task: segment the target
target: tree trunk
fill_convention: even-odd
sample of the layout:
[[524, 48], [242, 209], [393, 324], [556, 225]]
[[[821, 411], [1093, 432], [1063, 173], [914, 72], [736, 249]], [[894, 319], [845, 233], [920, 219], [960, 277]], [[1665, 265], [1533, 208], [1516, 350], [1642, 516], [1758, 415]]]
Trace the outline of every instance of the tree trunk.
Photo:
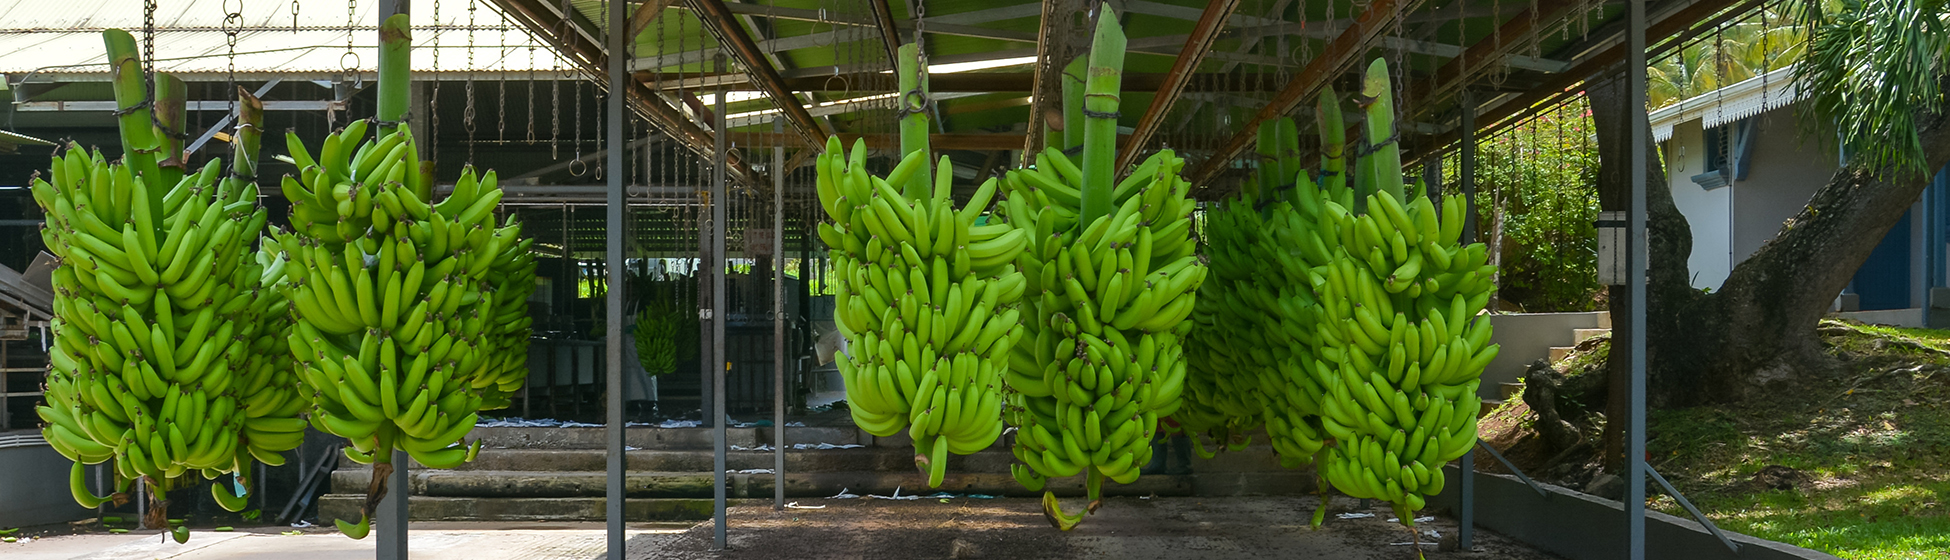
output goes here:
[[[1674, 205], [1655, 145], [1649, 144], [1647, 197], [1650, 264], [1647, 290], [1648, 406], [1666, 408], [1734, 401], [1760, 394], [1769, 384], [1833, 367], [1814, 333], [1818, 321], [1888, 230], [1900, 220], [1930, 181], [1930, 176], [1841, 169], [1816, 192], [1803, 210], [1785, 223], [1780, 233], [1735, 267], [1720, 288], [1708, 294], [1691, 288], [1687, 261], [1691, 248], [1690, 227]], [[1621, 78], [1588, 88], [1600, 153], [1599, 194], [1603, 210], [1626, 210], [1629, 205], [1629, 118], [1628, 93]], [[1622, 466], [1622, 436], [1612, 427], [1623, 425], [1629, 393], [1628, 351], [1631, 300], [1626, 286], [1611, 287], [1615, 347], [1607, 369], [1611, 379], [1605, 459], [1608, 466]], [[1924, 113], [1917, 117], [1928, 170], [1940, 168], [1950, 159], [1950, 130], [1943, 115]]]

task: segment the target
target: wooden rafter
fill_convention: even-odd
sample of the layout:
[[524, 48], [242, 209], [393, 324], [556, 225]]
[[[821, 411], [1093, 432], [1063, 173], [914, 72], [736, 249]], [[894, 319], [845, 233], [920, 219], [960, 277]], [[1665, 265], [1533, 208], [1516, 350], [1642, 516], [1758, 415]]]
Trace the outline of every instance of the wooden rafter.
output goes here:
[[1242, 124], [1238, 132], [1188, 176], [1192, 184], [1203, 185], [1212, 179], [1253, 142], [1260, 124], [1286, 114], [1303, 101], [1314, 97], [1322, 87], [1363, 53], [1366, 47], [1397, 14], [1400, 0], [1376, 0], [1316, 58], [1305, 67], [1264, 107], [1252, 118]]
[[1502, 26], [1499, 31], [1470, 46], [1459, 56], [1450, 60], [1435, 71], [1433, 83], [1419, 80], [1411, 83], [1407, 103], [1419, 105], [1403, 115], [1421, 114], [1434, 105], [1424, 101], [1439, 99], [1487, 69], [1495, 62], [1501, 60], [1515, 48], [1525, 43], [1524, 38], [1542, 30], [1532, 26], [1538, 23], [1553, 23], [1569, 15], [1579, 5], [1569, 2], [1555, 2], [1537, 7], [1541, 12], [1533, 15], [1529, 9], [1523, 10]]
[[1119, 152], [1114, 168], [1120, 170], [1129, 167], [1160, 126], [1165, 116], [1205, 57], [1225, 25], [1226, 21], [1237, 6], [1239, 0], [1216, 0], [1208, 3], [1170, 70], [1165, 76], [1145, 114], [1141, 117], [1131, 136], [1133, 149]]
[[644, 0], [632, 15], [629, 27], [629, 37], [638, 37], [645, 27], [668, 8], [677, 2], [675, 0]]
[[[930, 91], [936, 93], [1026, 93], [1032, 91], [1034, 74], [1021, 72], [961, 72], [929, 75]], [[661, 78], [648, 71], [638, 71], [635, 76], [639, 81], [656, 84], [664, 90], [708, 90], [722, 85], [732, 91], [761, 91], [743, 74], [696, 75], [686, 73], [682, 79], [669, 74]], [[884, 75], [876, 72], [784, 78], [782, 82], [788, 90], [795, 92], [860, 92], [860, 84], [876, 79], [884, 79]], [[1181, 87], [1181, 93], [1208, 92], [1276, 92], [1280, 84], [1249, 80], [1221, 80], [1217, 81], [1187, 81]], [[1121, 91], [1160, 90], [1169, 76], [1163, 73], [1125, 73], [1122, 77]]]
[[[1564, 72], [1550, 76], [1536, 87], [1486, 111], [1479, 112], [1475, 121], [1481, 124], [1477, 137], [1494, 130], [1511, 117], [1541, 106], [1552, 105], [1551, 101], [1580, 93], [1585, 82], [1619, 71], [1616, 66], [1625, 59], [1629, 48], [1628, 42], [1620, 40], [1604, 50], [1582, 60]], [[1646, 29], [1646, 44], [1652, 45], [1681, 34], [1698, 23], [1707, 21], [1735, 4], [1735, 0], [1702, 0], [1649, 24]], [[1429, 145], [1444, 146], [1459, 139], [1461, 131], [1451, 131], [1436, 137]], [[1616, 33], [1623, 34], [1621, 28]]]
[[753, 79], [784, 112], [796, 131], [810, 143], [823, 142], [827, 133], [793, 93], [783, 85], [783, 79], [722, 0], [693, 0], [697, 15], [712, 29], [722, 45], [730, 48]]
[[875, 22], [880, 32], [887, 54], [890, 67], [898, 60], [898, 52], [901, 42], [894, 18], [888, 0], [870, 0], [874, 15]]
[[[562, 19], [552, 10], [546, 9], [535, 0], [494, 0], [497, 6], [520, 22], [525, 28], [590, 76], [601, 77], [606, 75], [607, 55], [598, 44], [588, 41], [565, 41], [557, 34], [562, 28]], [[632, 81], [626, 98], [633, 110], [648, 117], [659, 129], [679, 140], [691, 151], [706, 156], [714, 152], [714, 139], [711, 132], [703, 130], [679, 110], [663, 101], [654, 91], [638, 82]], [[729, 169], [733, 177], [741, 180], [755, 176], [749, 168], [735, 156], [730, 156]]]
[[[935, 150], [998, 151], [1014, 150], [1022, 146], [1026, 135], [1014, 133], [939, 133], [930, 135], [930, 147]], [[742, 146], [754, 148], [775, 146], [783, 144], [789, 147], [802, 147], [804, 140], [796, 134], [763, 132], [753, 133], [733, 132], [726, 138]], [[898, 149], [900, 135], [888, 133], [836, 133], [844, 145], [851, 146], [856, 139], [864, 138], [869, 148], [878, 149]], [[1120, 136], [1117, 143], [1121, 146], [1128, 142], [1129, 136]]]
[[1040, 150], [1044, 141], [1042, 123], [1047, 91], [1052, 88], [1045, 88], [1045, 80], [1053, 77], [1063, 64], [1050, 58], [1061, 19], [1060, 9], [1063, 1], [1045, 0], [1042, 4], [1042, 10], [1036, 44], [1036, 68], [1032, 73], [1030, 115], [1027, 125], [1022, 146], [1023, 165], [1027, 165], [1031, 156]]

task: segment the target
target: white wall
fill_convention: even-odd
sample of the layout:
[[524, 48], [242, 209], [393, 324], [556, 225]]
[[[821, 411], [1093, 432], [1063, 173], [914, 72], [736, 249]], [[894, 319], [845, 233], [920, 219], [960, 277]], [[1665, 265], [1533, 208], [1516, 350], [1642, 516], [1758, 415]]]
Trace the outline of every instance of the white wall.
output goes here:
[[1751, 171], [1746, 180], [1736, 181], [1733, 187], [1733, 262], [1742, 261], [1778, 234], [1785, 221], [1799, 212], [1807, 205], [1815, 191], [1828, 182], [1837, 169], [1837, 155], [1831, 146], [1824, 146], [1816, 139], [1804, 137], [1798, 127], [1791, 106], [1758, 115], [1757, 144], [1753, 150]]
[[1729, 274], [1732, 266], [1732, 188], [1722, 188], [1709, 191], [1692, 181], [1691, 177], [1702, 172], [1704, 167], [1703, 135], [1699, 120], [1675, 124], [1672, 138], [1662, 147], [1666, 158], [1668, 182], [1675, 204], [1688, 221], [1692, 236], [1692, 250], [1688, 260], [1692, 286], [1696, 288], [1717, 289]]

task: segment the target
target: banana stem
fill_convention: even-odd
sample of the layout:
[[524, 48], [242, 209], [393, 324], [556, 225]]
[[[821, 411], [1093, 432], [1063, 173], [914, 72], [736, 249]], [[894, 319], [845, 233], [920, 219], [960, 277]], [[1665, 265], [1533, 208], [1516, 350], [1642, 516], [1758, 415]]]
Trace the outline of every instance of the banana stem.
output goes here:
[[1063, 134], [1058, 144], [1074, 163], [1080, 162], [1080, 151], [1085, 142], [1084, 93], [1084, 76], [1087, 70], [1087, 58], [1079, 55], [1066, 65], [1062, 73], [1061, 86], [1061, 94], [1063, 101]]
[[1344, 121], [1335, 91], [1331, 86], [1326, 86], [1320, 95], [1317, 105], [1317, 119], [1322, 145], [1320, 150], [1323, 155], [1321, 162], [1323, 176], [1320, 182], [1323, 191], [1337, 192], [1346, 186], [1346, 135]]
[[1370, 168], [1362, 171], [1374, 173], [1374, 184], [1379, 192], [1386, 192], [1398, 202], [1404, 200], [1404, 192], [1399, 151], [1395, 146], [1399, 140], [1394, 130], [1394, 113], [1390, 78], [1385, 60], [1378, 58], [1368, 68], [1364, 80], [1362, 94], [1370, 100], [1366, 108], [1368, 142], [1373, 160]]
[[158, 180], [165, 189], [152, 189], [151, 205], [157, 224], [161, 222], [161, 191], [178, 184], [185, 172], [183, 148], [187, 91], [187, 85], [173, 75], [158, 72], [155, 76], [155, 119], [153, 123], [160, 150], [156, 157], [159, 170]]
[[1080, 167], [1083, 179], [1079, 225], [1086, 227], [1109, 212], [1115, 180], [1116, 130], [1120, 102], [1121, 72], [1127, 42], [1113, 9], [1105, 4], [1098, 18], [1098, 24], [1090, 56], [1084, 99], [1085, 116], [1083, 161]]
[[[140, 57], [135, 40], [128, 32], [116, 28], [103, 31], [104, 41], [110, 63], [113, 95], [116, 101], [118, 126], [123, 147], [124, 160], [135, 174], [145, 180], [153, 194], [151, 208], [159, 211], [162, 207], [159, 197], [166, 187], [161, 183], [156, 158], [160, 148], [156, 139]], [[134, 154], [141, 157], [127, 157]]]
[[395, 14], [384, 21], [380, 27], [380, 47], [378, 57], [378, 92], [376, 116], [380, 123], [379, 135], [384, 136], [405, 123], [400, 122], [408, 110], [410, 102], [410, 26], [407, 14]]
[[914, 152], [923, 152], [922, 167], [903, 185], [896, 185], [908, 199], [931, 199], [933, 178], [932, 162], [927, 155], [931, 153], [929, 137], [931, 126], [931, 119], [927, 112], [929, 102], [928, 79], [921, 65], [919, 44], [909, 43], [898, 48], [898, 85], [899, 105], [902, 115], [900, 125], [900, 141], [902, 158]]
[[237, 90], [238, 100], [238, 114], [236, 134], [232, 145], [233, 149], [232, 176], [241, 180], [254, 181], [262, 135], [263, 106], [260, 100], [240, 86]]

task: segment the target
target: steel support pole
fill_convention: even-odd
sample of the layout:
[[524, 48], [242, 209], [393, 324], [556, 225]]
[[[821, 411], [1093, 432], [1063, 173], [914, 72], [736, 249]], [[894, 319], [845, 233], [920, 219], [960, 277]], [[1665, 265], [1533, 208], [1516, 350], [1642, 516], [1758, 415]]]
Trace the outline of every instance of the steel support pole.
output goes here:
[[625, 557], [626, 537], [624, 528], [626, 497], [624, 484], [627, 465], [623, 365], [623, 303], [626, 285], [624, 247], [626, 197], [625, 184], [624, 98], [626, 93], [628, 34], [623, 31], [629, 19], [625, 14], [626, 3], [621, 0], [609, 0], [607, 18], [609, 23], [606, 113], [605, 163], [607, 176], [606, 247], [605, 331], [606, 417], [606, 470], [605, 513], [608, 559], [619, 560]]
[[[712, 184], [710, 188], [711, 218], [710, 238], [712, 259], [705, 264], [711, 268], [712, 292], [711, 296], [712, 364], [713, 371], [711, 392], [714, 451], [714, 550], [721, 550], [727, 547], [726, 511], [726, 428], [726, 376], [729, 365], [725, 353], [725, 314], [726, 302], [725, 285], [726, 255], [725, 239], [728, 234], [726, 169], [727, 153], [725, 122], [727, 89], [720, 85], [716, 93], [715, 124], [715, 148]], [[725, 69], [724, 57], [719, 56], [717, 68]]]
[[[786, 439], [785, 435], [786, 347], [786, 318], [784, 308], [785, 296], [783, 274], [785, 269], [783, 243], [783, 191], [785, 187], [785, 169], [784, 146], [774, 146], [770, 172], [773, 178], [773, 227], [772, 250], [774, 281], [773, 317], [774, 321], [774, 368], [775, 372], [774, 395], [774, 458], [773, 483], [775, 498], [775, 510], [784, 510], [785, 490], [784, 480]], [[774, 119], [774, 132], [783, 133], [784, 121], [781, 117]]]
[[[1475, 202], [1475, 164], [1476, 152], [1475, 125], [1475, 108], [1473, 96], [1465, 89], [1460, 98], [1460, 113], [1459, 124], [1460, 136], [1458, 182], [1465, 207], [1464, 225], [1461, 243], [1474, 243], [1476, 236], [1478, 215]], [[1473, 549], [1473, 528], [1475, 487], [1473, 467], [1475, 446], [1460, 457], [1458, 489], [1460, 504], [1458, 536], [1459, 547], [1466, 551]]]
[[1647, 245], [1646, 233], [1648, 141], [1649, 127], [1646, 110], [1646, 27], [1645, 0], [1630, 0], [1628, 11], [1628, 57], [1626, 62], [1629, 92], [1628, 111], [1630, 115], [1630, 204], [1627, 266], [1629, 290], [1629, 315], [1630, 413], [1627, 429], [1626, 461], [1628, 466], [1624, 504], [1628, 527], [1627, 559], [1644, 560], [1646, 550], [1645, 545], [1646, 353], [1646, 291]]
[[[410, 456], [402, 450], [394, 450], [392, 460], [393, 469], [386, 484], [388, 490], [378, 506], [375, 516], [371, 521], [376, 527], [375, 560], [407, 560], [409, 556], [408, 538], [409, 506], [411, 489], [409, 479]], [[381, 0], [376, 23], [382, 22], [393, 15], [410, 13], [410, 0]], [[409, 111], [417, 113], [421, 107], [411, 107]]]

